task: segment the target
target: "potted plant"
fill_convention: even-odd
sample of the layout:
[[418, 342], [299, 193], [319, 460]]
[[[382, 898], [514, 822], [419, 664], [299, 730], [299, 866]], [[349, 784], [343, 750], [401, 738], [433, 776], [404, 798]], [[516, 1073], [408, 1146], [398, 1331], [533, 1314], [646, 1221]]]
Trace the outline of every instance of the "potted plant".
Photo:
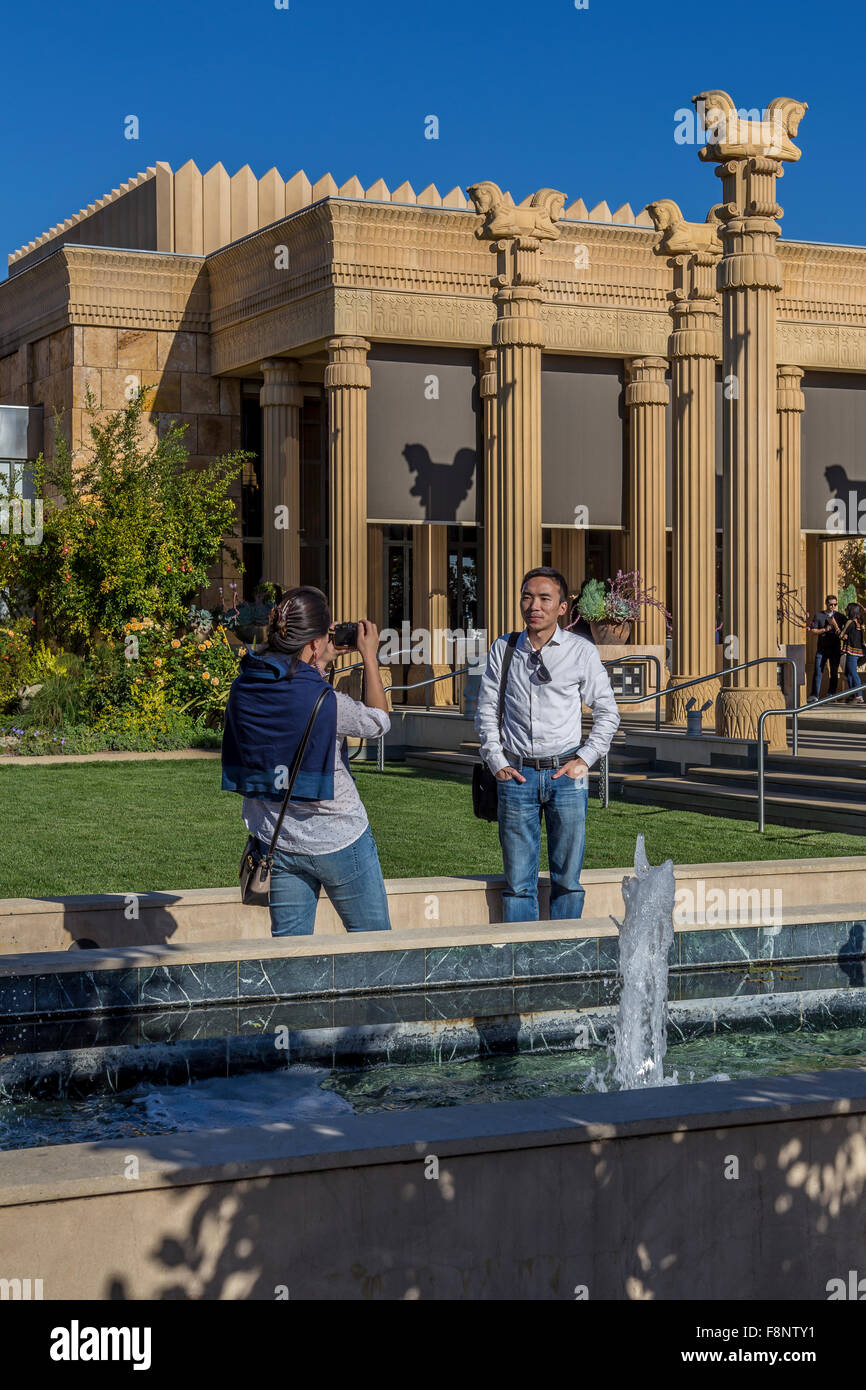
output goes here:
[[598, 645], [622, 645], [628, 642], [633, 623], [638, 620], [644, 607], [658, 607], [664, 614], [669, 629], [670, 615], [659, 600], [652, 597], [653, 590], [644, 589], [639, 571], [624, 572], [618, 570], [615, 578], [603, 581], [591, 579], [585, 583], [579, 596], [573, 596], [572, 611], [572, 628], [581, 617], [589, 624], [594, 639]]

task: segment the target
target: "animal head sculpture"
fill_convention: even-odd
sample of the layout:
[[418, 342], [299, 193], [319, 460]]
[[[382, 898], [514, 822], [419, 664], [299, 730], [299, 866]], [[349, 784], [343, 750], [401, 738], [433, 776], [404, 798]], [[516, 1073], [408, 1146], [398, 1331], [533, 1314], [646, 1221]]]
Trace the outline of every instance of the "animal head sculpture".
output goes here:
[[518, 205], [492, 181], [484, 181], [466, 188], [476, 211], [484, 220], [477, 230], [478, 236], [495, 240], [500, 238], [529, 237], [540, 239], [558, 239], [561, 230], [555, 225], [562, 214], [566, 197], [564, 193], [549, 188], [541, 189]]
[[677, 203], [671, 199], [661, 199], [648, 205], [647, 210], [661, 236], [658, 249], [670, 255], [700, 253], [721, 254], [722, 248], [718, 233], [718, 205], [714, 206], [707, 215], [705, 223], [686, 222]]

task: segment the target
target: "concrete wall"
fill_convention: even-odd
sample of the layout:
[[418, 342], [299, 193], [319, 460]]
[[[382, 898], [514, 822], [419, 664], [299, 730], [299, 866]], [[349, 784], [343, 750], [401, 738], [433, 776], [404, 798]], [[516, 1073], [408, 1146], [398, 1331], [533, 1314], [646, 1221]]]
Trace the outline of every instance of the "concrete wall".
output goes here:
[[0, 1278], [42, 1278], [45, 1299], [123, 1299], [462, 1300], [827, 1299], [827, 1282], [865, 1268], [861, 1210], [866, 1186], [866, 1069], [799, 1077], [660, 1088], [619, 1094], [331, 1118], [324, 1124], [159, 1136], [140, 1140], [0, 1153]]
[[[237, 887], [145, 893], [127, 898], [120, 894], [47, 899], [0, 899], [0, 955], [65, 950], [79, 940], [105, 947], [161, 943], [199, 943], [270, 938], [268, 909], [243, 906]], [[693, 892], [696, 912], [714, 890], [758, 889], [772, 906], [777, 889], [781, 910], [815, 906], [825, 918], [835, 904], [864, 904], [866, 855], [834, 858], [745, 862], [679, 866], [676, 870], [677, 889]], [[449, 877], [388, 880], [386, 884], [393, 930], [435, 930], [501, 921], [502, 878], [481, 875], [463, 878]], [[621, 883], [629, 868], [584, 871], [581, 879], [586, 891], [584, 918], [619, 917], [623, 910]], [[341, 935], [344, 929], [328, 899], [320, 898], [315, 929], [317, 935]], [[542, 875], [540, 909], [546, 915], [549, 879]], [[137, 909], [137, 919], [127, 916]]]

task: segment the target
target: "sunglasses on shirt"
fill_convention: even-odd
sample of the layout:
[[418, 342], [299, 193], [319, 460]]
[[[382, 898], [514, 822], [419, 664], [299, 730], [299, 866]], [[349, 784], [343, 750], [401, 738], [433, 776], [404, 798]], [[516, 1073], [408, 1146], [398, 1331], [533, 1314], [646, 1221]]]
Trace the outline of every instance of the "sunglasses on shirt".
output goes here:
[[540, 683], [548, 683], [551, 679], [550, 673], [544, 664], [540, 650], [532, 650], [529, 654], [529, 662], [531, 667], [535, 672]]

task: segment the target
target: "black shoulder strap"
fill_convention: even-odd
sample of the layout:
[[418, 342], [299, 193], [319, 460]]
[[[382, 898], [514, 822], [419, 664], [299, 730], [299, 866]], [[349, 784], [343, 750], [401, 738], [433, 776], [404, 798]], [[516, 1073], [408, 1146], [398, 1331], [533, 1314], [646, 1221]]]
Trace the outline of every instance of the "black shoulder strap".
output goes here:
[[306, 728], [291, 765], [288, 784], [272, 838], [267, 857], [270, 862], [273, 858], [276, 845], [296, 778], [317, 716], [324, 700], [329, 693], [333, 693], [332, 687], [326, 686], [317, 699], [310, 716]]
[[506, 687], [509, 670], [519, 636], [519, 632], [513, 632], [509, 634], [507, 646], [504, 654], [500, 682], [498, 712], [498, 722], [500, 734], [504, 717]]

